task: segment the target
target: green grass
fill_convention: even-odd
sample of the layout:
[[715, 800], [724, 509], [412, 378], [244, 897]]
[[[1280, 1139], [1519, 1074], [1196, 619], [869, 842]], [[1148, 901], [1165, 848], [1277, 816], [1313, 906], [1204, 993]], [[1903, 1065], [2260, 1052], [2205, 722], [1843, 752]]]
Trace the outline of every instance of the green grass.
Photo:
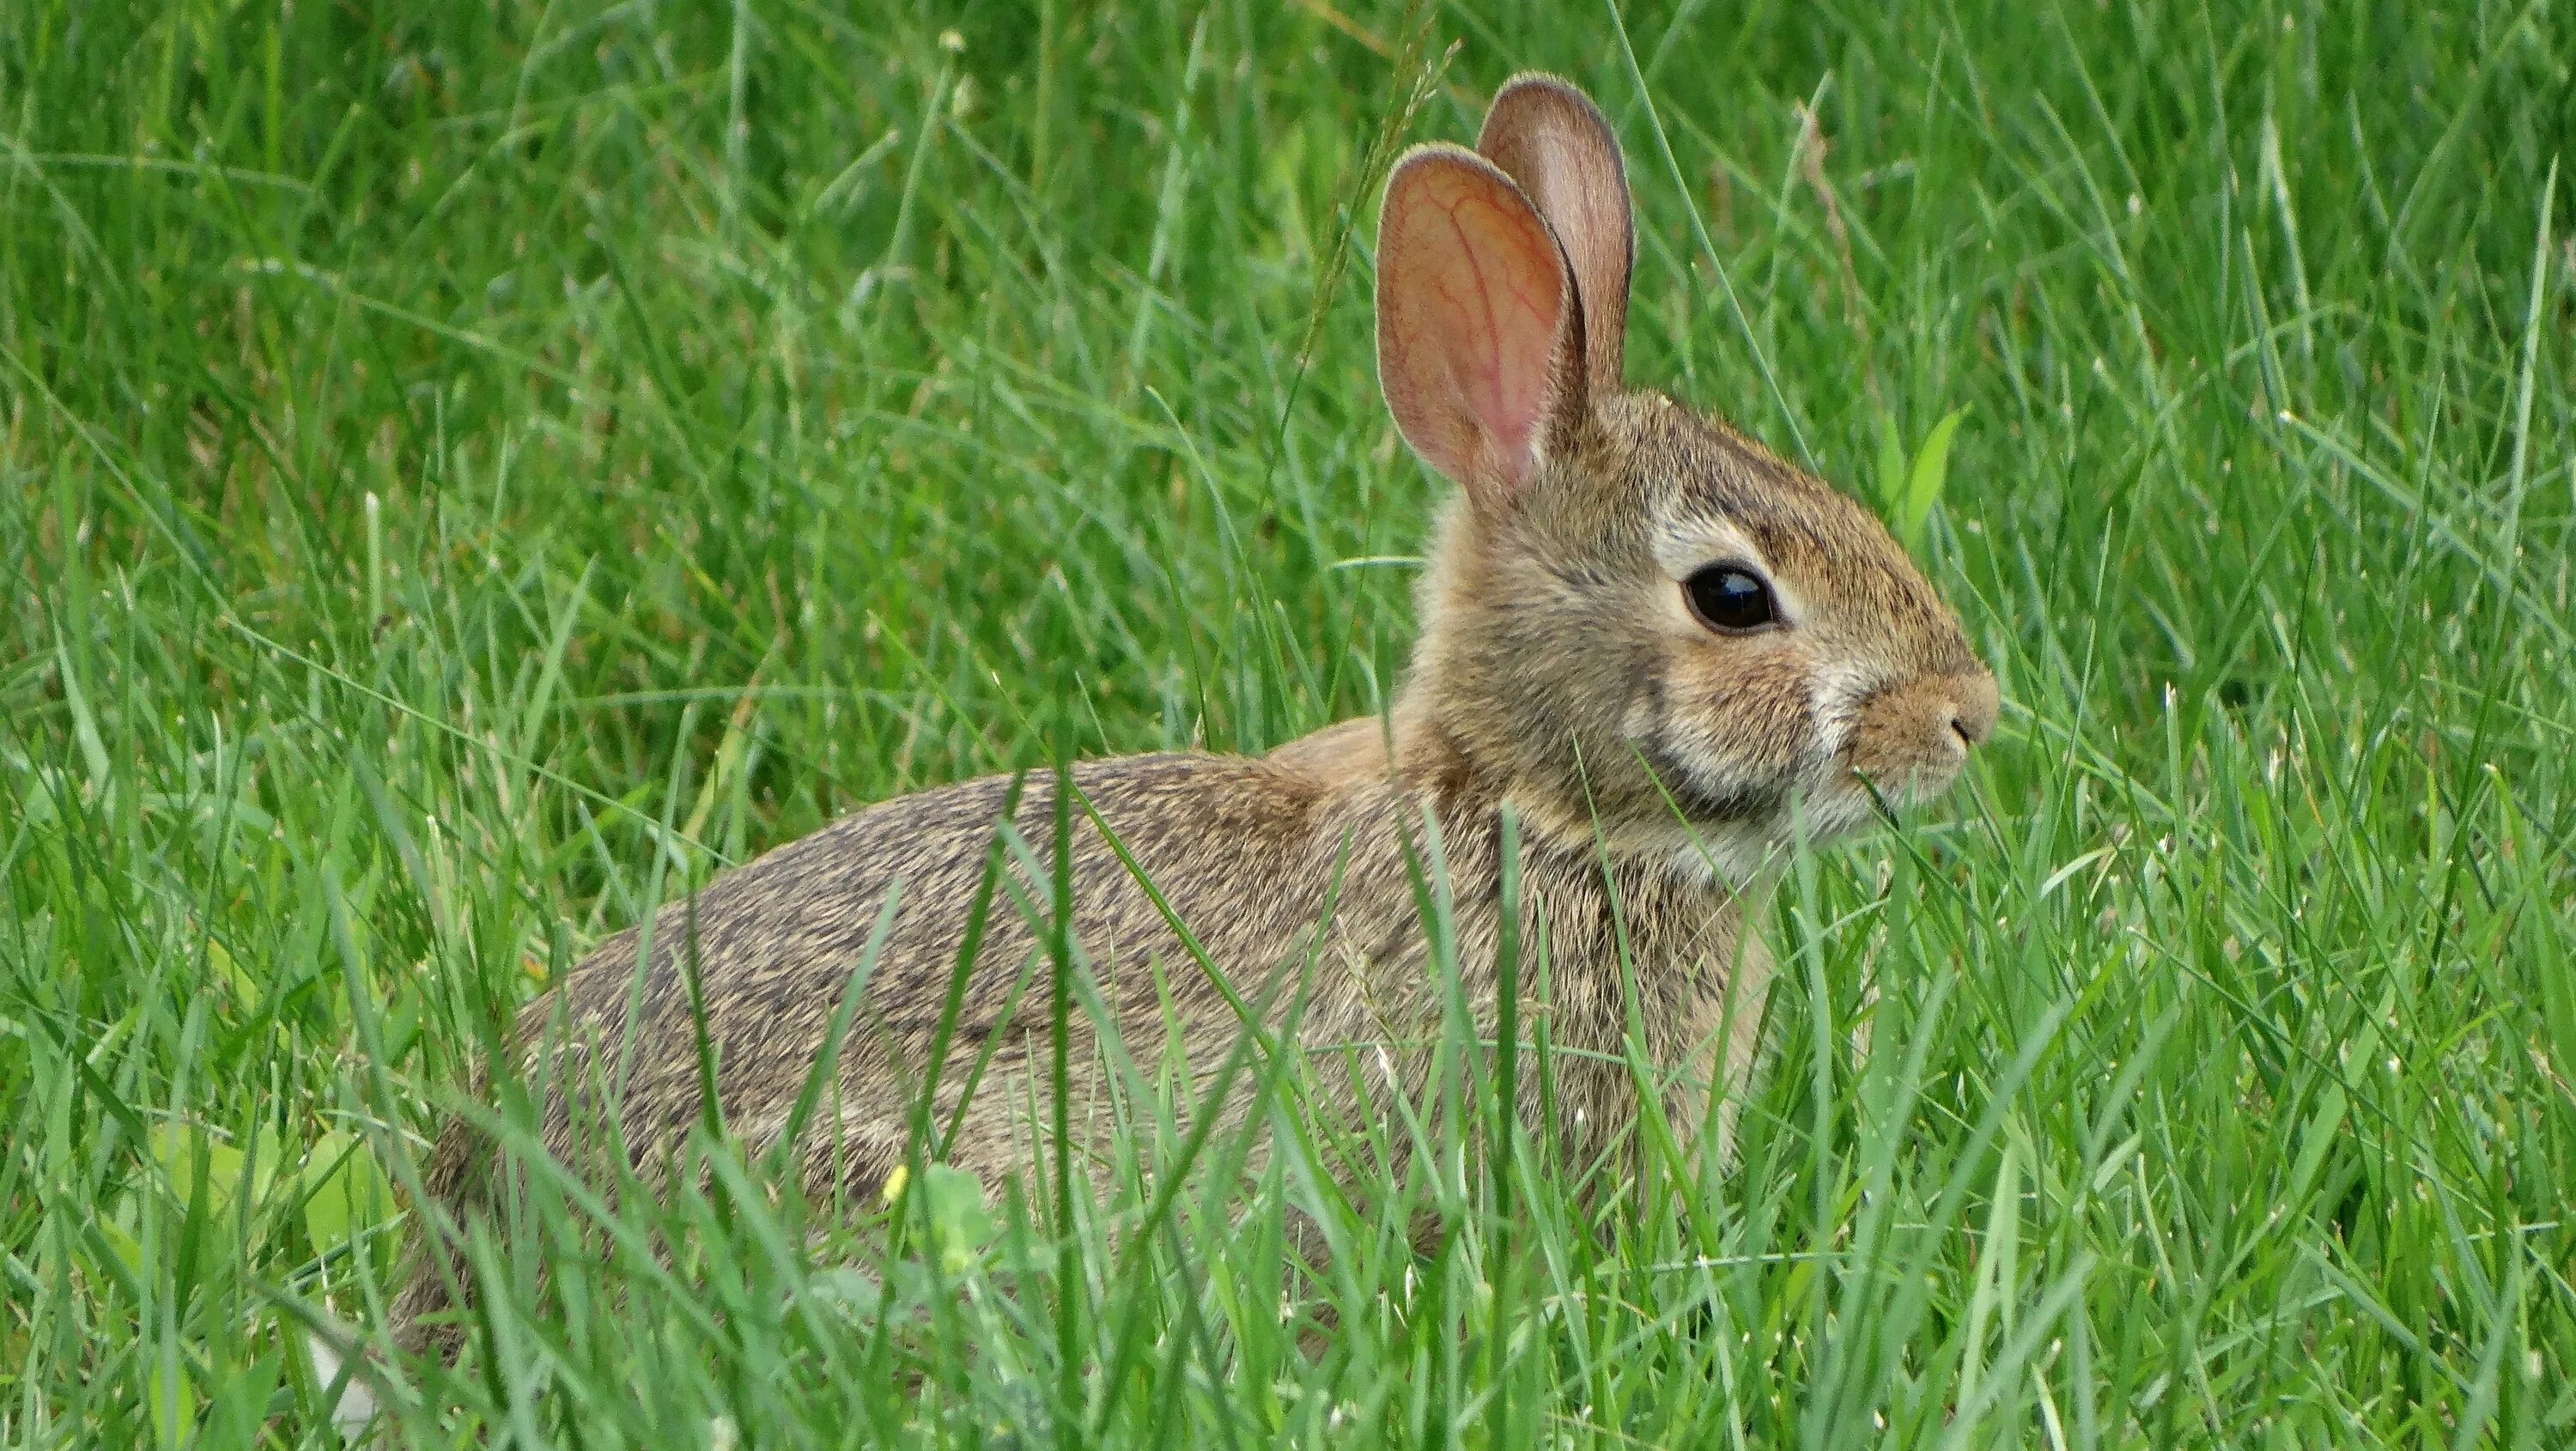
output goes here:
[[[1665, 1165], [1691, 1192], [1588, 1202], [1544, 1161], [1380, 1187], [1447, 1233], [1429, 1258], [1382, 1232], [1283, 1312], [1279, 1218], [1325, 1192], [1288, 1154], [1248, 1179], [1219, 1140], [1154, 1230], [1107, 1203], [1061, 1242], [1049, 1203], [941, 1203], [891, 1265], [865, 1222], [809, 1244], [798, 1211], [740, 1177], [620, 1222], [679, 1243], [673, 1268], [552, 1248], [598, 1225], [555, 1203], [532, 1240], [479, 1255], [496, 1290], [457, 1369], [413, 1365], [397, 1441], [617, 1446], [1550, 1441], [1607, 1445], [2564, 1445], [2576, 1442], [2576, 607], [2576, 243], [2576, 15], [2547, 3], [1665, 7], [1292, 5], [298, 4], [12, 0], [0, 13], [0, 1432], [6, 1445], [334, 1445], [304, 1327], [379, 1329], [414, 1159], [510, 1004], [659, 896], [873, 799], [1069, 750], [1258, 749], [1380, 702], [1405, 659], [1411, 555], [1436, 494], [1374, 396], [1368, 307], [1376, 174], [1401, 140], [1466, 136], [1503, 75], [1545, 65], [1589, 86], [1626, 138], [1642, 208], [1631, 365], [1875, 497], [1887, 429], [1908, 449], [1966, 408], [1923, 548], [2008, 699], [2003, 732], [1944, 811], [1801, 865], [1766, 926], [1784, 966], [1736, 1167]], [[1134, 1195], [1151, 1198], [1192, 1120], [1168, 1095], [1132, 1103]], [[1246, 1068], [1281, 1113], [1300, 1064]]]

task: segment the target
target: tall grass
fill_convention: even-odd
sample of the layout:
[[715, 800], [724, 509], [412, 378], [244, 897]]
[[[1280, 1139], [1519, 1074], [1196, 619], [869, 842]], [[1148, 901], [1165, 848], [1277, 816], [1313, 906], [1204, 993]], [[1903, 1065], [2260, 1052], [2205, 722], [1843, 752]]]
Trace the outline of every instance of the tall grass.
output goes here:
[[[456, 1367], [397, 1364], [387, 1435], [409, 1445], [1268, 1444], [1281, 1440], [1696, 1445], [2565, 1445], [2576, 1439], [2576, 778], [2573, 187], [2576, 21], [2560, 6], [1382, 5], [295, 4], [14, 0], [0, 23], [0, 1135], [0, 1441], [12, 1445], [334, 1445], [309, 1333], [378, 1337], [413, 1164], [510, 1006], [647, 905], [871, 799], [1063, 752], [1262, 748], [1385, 699], [1409, 642], [1408, 568], [1436, 489], [1386, 423], [1369, 367], [1371, 179], [1403, 140], [1466, 136], [1503, 75], [1544, 65], [1589, 86], [1625, 136], [1642, 208], [1631, 365], [1871, 496], [1961, 408], [1923, 552], [2005, 684], [2006, 724], [1946, 813], [1798, 865], [1766, 926], [1783, 966], [1733, 1165], [1652, 1157], [1635, 1192], [1586, 1195], [1545, 1155], [1417, 1154], [1380, 1220], [1332, 1216], [1335, 1173], [1407, 1133], [1453, 1149], [1470, 1114], [1391, 1116], [1328, 1156], [1295, 1112], [1308, 1062], [1247, 1049], [1231, 1066], [1282, 1148], [1212, 1134], [1158, 1044], [1127, 1043], [1119, 1194], [985, 1202], [929, 1166], [895, 1208], [814, 1212], [718, 1151], [706, 1189], [600, 1216], [543, 1171], [528, 1234], [474, 1247], [484, 1306]], [[1290, 1207], [1322, 1209], [1346, 1242], [1313, 1285], [1282, 1271]], [[1490, 1106], [1499, 1047], [1453, 1034], [1449, 1094]], [[1510, 1071], [1545, 1071], [1535, 1021]]]

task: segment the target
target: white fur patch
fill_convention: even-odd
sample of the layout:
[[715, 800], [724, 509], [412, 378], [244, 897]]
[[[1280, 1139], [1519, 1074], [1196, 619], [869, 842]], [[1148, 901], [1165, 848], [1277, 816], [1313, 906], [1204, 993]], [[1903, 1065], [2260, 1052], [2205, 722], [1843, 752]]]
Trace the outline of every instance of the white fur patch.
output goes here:
[[1816, 725], [1818, 753], [1827, 760], [1839, 756], [1849, 744], [1859, 722], [1862, 704], [1887, 683], [1885, 670], [1861, 663], [1828, 663], [1815, 666], [1811, 678], [1810, 697], [1811, 715]]
[[1722, 885], [1742, 894], [1755, 883], [1769, 865], [1778, 848], [1761, 833], [1746, 830], [1714, 832], [1694, 829], [1685, 833], [1668, 855], [1671, 870], [1682, 880], [1701, 885]]
[[1670, 578], [1678, 582], [1706, 564], [1725, 559], [1742, 560], [1770, 574], [1769, 563], [1747, 534], [1725, 519], [1701, 516], [1674, 522], [1659, 532], [1651, 545], [1658, 564]]
[[[343, 1441], [355, 1444], [376, 1416], [377, 1402], [365, 1383], [352, 1376], [344, 1385], [328, 1417]], [[341, 1375], [344, 1361], [321, 1335], [308, 1333], [307, 1344], [316, 1380], [326, 1388]]]

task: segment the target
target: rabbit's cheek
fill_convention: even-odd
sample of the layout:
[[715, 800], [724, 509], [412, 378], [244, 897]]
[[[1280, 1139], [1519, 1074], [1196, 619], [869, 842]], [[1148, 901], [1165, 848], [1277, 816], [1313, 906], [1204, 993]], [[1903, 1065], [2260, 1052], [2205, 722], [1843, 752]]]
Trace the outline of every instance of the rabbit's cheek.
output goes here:
[[1765, 782], [1775, 789], [1789, 787], [1811, 753], [1816, 730], [1806, 682], [1793, 660], [1755, 659], [1736, 671], [1712, 671], [1676, 696], [1680, 706], [1673, 714], [1718, 766], [1734, 776]]
[[1742, 829], [1767, 840], [1793, 795], [1814, 782], [1818, 762], [1805, 668], [1794, 652], [1777, 641], [1710, 642], [1703, 638], [1667, 657], [1663, 670], [1631, 704], [1622, 725], [1654, 779], [1639, 802], [1646, 814], [1666, 821], [1677, 807], [1701, 831]]

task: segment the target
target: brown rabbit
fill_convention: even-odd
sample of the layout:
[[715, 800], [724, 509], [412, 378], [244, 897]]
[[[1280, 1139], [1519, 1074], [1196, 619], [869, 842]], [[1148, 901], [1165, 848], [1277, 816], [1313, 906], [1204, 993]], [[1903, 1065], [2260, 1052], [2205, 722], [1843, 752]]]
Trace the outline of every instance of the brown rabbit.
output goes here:
[[[1445, 509], [1418, 596], [1423, 631], [1390, 716], [1341, 722], [1260, 758], [1170, 753], [1087, 763], [1072, 770], [1071, 900], [1081, 959], [1125, 1042], [1147, 1055], [1172, 1032], [1204, 1083], [1243, 1031], [1236, 1011], [1165, 917], [1166, 904], [1245, 1001], [1283, 970], [1308, 974], [1299, 1039], [1310, 1047], [1361, 1045], [1359, 1075], [1321, 1074], [1360, 1097], [1412, 1092], [1444, 1007], [1407, 859], [1436, 839], [1454, 895], [1454, 944], [1468, 1009], [1488, 1034], [1495, 1015], [1502, 807], [1522, 820], [1523, 940], [1546, 945], [1560, 1125], [1569, 1162], [1590, 1163], [1634, 1122], [1637, 1087], [1621, 1059], [1633, 1020], [1654, 1063], [1676, 1071], [1666, 1109], [1685, 1128], [1701, 1117], [1712, 1079], [1744, 1071], [1769, 969], [1746, 917], [1785, 849], [1871, 820], [1873, 789], [1902, 804], [1941, 792], [1996, 721], [1997, 691], [1953, 616], [1870, 512], [1720, 423], [1622, 379], [1632, 247], [1629, 195], [1616, 142], [1595, 106], [1564, 81], [1530, 74], [1501, 90], [1474, 151], [1435, 143], [1403, 156], [1385, 188], [1376, 292], [1379, 375], [1395, 422], [1414, 450], [1461, 488]], [[543, 1088], [548, 1147], [569, 1148], [582, 1091], [632, 1053], [615, 1123], [648, 1183], [703, 1112], [701, 1052], [684, 963], [693, 952], [718, 1102], [728, 1128], [758, 1151], [786, 1125], [887, 893], [899, 884], [899, 911], [837, 1062], [837, 1082], [799, 1141], [811, 1191], [872, 1197], [904, 1159], [916, 1094], [1011, 781], [989, 777], [878, 804], [726, 873], [656, 916], [639, 980], [637, 930], [611, 936], [518, 1020], [524, 1068]], [[1046, 968], [1015, 998], [1044, 930], [997, 898], [934, 1093], [936, 1123], [957, 1115], [971, 1060], [991, 1051], [950, 1156], [991, 1183], [1030, 1165], [1051, 1121]], [[487, 1200], [488, 1144], [455, 1122], [438, 1139], [425, 1186], [459, 1219]], [[1047, 903], [1054, 783], [1032, 773], [1013, 820], [1037, 866], [1022, 890]], [[440, 1341], [420, 1320], [448, 1300], [436, 1255], [424, 1254], [395, 1311], [406, 1341]], [[1092, 1018], [1073, 1013], [1074, 1089], [1088, 1099], [1102, 1075]], [[1069, 1104], [1080, 1147], [1091, 1150], [1108, 1115]]]

